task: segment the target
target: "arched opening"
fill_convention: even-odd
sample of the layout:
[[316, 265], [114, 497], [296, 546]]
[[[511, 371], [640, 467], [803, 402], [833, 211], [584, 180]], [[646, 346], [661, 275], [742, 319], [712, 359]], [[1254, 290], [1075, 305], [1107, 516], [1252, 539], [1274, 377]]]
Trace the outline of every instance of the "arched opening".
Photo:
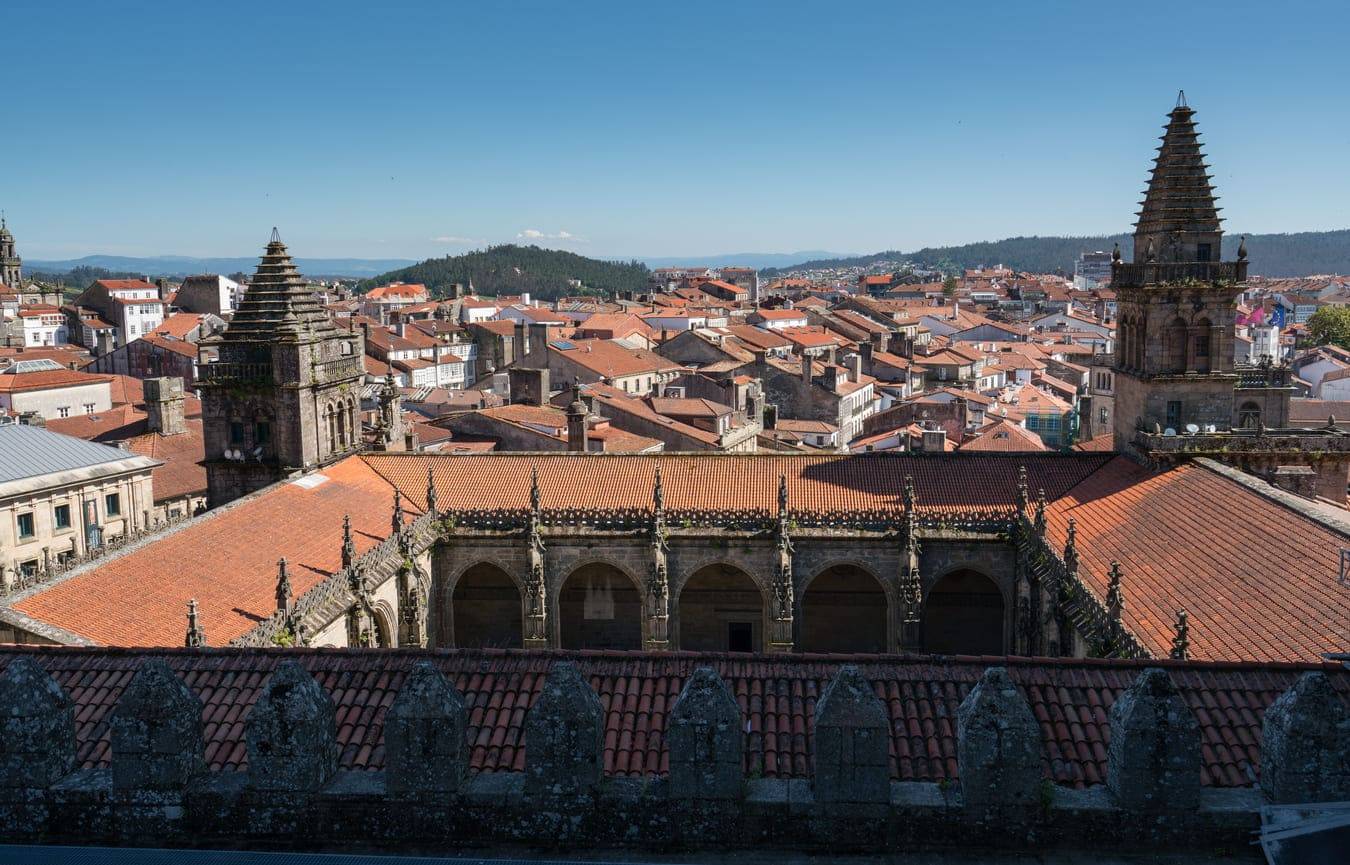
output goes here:
[[1187, 328], [1184, 321], [1178, 316], [1170, 325], [1168, 331], [1168, 370], [1175, 372], [1184, 372], [1186, 368]]
[[1198, 372], [1205, 373], [1210, 371], [1212, 356], [1212, 331], [1210, 321], [1206, 318], [1202, 318], [1196, 324], [1193, 337], [1194, 345], [1194, 363], [1193, 368]]
[[1246, 401], [1239, 408], [1238, 427], [1244, 429], [1255, 429], [1260, 425], [1262, 412], [1260, 405], [1252, 401]]
[[391, 648], [395, 646], [392, 612], [386, 604], [382, 603], [375, 608], [373, 617], [375, 645], [381, 648]]
[[1002, 594], [994, 581], [983, 574], [968, 568], [952, 572], [940, 579], [929, 592], [924, 604], [924, 651], [941, 654], [996, 655], [1006, 654], [1004, 636], [1004, 602]]
[[336, 443], [335, 408], [330, 402], [326, 407], [324, 412], [327, 435], [328, 451], [332, 453], [336, 452]]
[[341, 450], [347, 449], [347, 428], [346, 415], [342, 412], [338, 412], [337, 417], [337, 447], [334, 451]]
[[684, 650], [748, 652], [761, 650], [764, 637], [763, 614], [763, 598], [757, 585], [743, 570], [730, 565], [719, 563], [701, 568], [687, 580], [680, 592], [678, 603], [678, 647]]
[[491, 563], [480, 563], [471, 567], [461, 575], [455, 586], [451, 603], [453, 631], [453, 646], [461, 648], [479, 647], [518, 648], [523, 646], [522, 629], [522, 599], [516, 584], [506, 572]]
[[887, 651], [887, 598], [878, 580], [861, 567], [849, 564], [839, 564], [822, 571], [807, 586], [802, 595], [798, 647], [801, 651], [836, 653], [844, 652], [881, 653]]
[[624, 572], [609, 564], [598, 562], [585, 565], [573, 571], [563, 583], [559, 596], [560, 647], [567, 649], [640, 649], [642, 645], [642, 600], [633, 582]]

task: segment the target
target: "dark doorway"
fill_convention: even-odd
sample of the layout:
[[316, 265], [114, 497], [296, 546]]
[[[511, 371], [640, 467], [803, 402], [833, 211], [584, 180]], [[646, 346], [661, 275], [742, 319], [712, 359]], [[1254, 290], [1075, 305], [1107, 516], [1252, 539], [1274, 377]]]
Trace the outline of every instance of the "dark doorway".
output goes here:
[[618, 649], [629, 650], [642, 648], [642, 601], [631, 579], [621, 570], [606, 563], [592, 563], [579, 568], [569, 575], [562, 588], [559, 598], [559, 612], [561, 647], [568, 649]]
[[500, 567], [487, 563], [480, 563], [470, 568], [462, 574], [455, 586], [452, 602], [453, 645], [460, 648], [494, 647], [499, 648], [520, 648], [522, 644], [522, 599], [514, 581]]
[[763, 625], [763, 599], [758, 587], [748, 574], [736, 567], [725, 564], [713, 564], [700, 569], [689, 578], [680, 591], [678, 602], [679, 648], [686, 650], [751, 652], [756, 650], [762, 641]]
[[870, 573], [855, 565], [837, 565], [822, 572], [814, 578], [806, 588], [802, 600], [798, 646], [801, 651], [831, 653], [882, 653], [887, 651], [887, 599], [881, 585]]
[[925, 601], [924, 628], [925, 651], [938, 654], [1001, 655], [1006, 653], [1004, 646], [1004, 606], [1002, 594], [991, 579], [976, 571], [966, 569], [956, 571], [942, 578], [930, 591]]

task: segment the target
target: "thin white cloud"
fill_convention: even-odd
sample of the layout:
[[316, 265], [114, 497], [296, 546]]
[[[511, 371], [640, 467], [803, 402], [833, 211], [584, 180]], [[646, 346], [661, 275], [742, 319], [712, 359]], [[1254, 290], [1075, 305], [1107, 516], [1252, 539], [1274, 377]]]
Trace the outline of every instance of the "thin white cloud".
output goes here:
[[546, 240], [565, 241], [575, 243], [583, 243], [588, 242], [583, 238], [564, 230], [560, 230], [555, 233], [549, 233], [534, 229], [525, 229], [517, 234], [517, 239], [528, 240]]
[[432, 241], [439, 244], [454, 245], [481, 245], [486, 243], [485, 239], [451, 235], [433, 236]]

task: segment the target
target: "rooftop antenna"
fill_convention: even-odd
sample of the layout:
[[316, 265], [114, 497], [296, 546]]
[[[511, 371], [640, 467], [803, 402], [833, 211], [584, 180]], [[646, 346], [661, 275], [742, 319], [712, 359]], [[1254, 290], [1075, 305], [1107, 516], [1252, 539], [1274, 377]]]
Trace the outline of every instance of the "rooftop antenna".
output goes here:
[[1176, 106], [1178, 108], [1182, 108], [1189, 107], [1183, 90], [1179, 90]]

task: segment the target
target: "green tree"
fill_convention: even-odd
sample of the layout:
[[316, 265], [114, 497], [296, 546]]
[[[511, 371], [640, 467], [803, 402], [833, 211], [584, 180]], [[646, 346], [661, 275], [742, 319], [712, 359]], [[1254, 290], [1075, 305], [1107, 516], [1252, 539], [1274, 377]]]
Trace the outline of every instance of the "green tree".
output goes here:
[[1342, 348], [1350, 349], [1350, 307], [1325, 306], [1316, 311], [1308, 322], [1308, 334], [1316, 345], [1333, 344]]
[[954, 294], [957, 287], [957, 281], [954, 275], [949, 274], [944, 279], [942, 285], [942, 292], [945, 297], [950, 297]]

